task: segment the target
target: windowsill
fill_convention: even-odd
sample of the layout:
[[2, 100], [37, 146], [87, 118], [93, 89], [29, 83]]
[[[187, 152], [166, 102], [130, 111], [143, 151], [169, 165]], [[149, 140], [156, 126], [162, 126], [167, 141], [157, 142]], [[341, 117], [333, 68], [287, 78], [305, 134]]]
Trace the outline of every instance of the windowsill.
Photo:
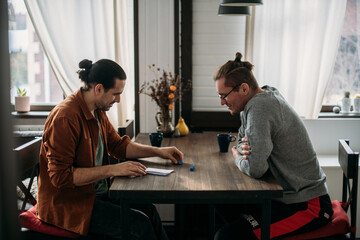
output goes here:
[[319, 113], [318, 119], [319, 118], [360, 118], [360, 113], [352, 113], [354, 112], [348, 113], [340, 113], [326, 112], [323, 112]]
[[336, 155], [317, 155], [320, 167], [339, 167], [340, 165], [338, 161], [338, 156]]
[[[30, 107], [30, 112], [36, 111], [35, 112], [39, 111], [43, 112], [41, 111], [49, 111], [49, 112], [58, 104], [56, 103], [50, 103], [42, 104], [39, 103], [35, 104], [31, 104]], [[13, 103], [12, 106], [12, 111], [15, 111], [15, 107]]]
[[13, 117], [18, 118], [47, 118], [48, 114], [49, 116], [50, 111], [32, 111], [24, 113], [20, 113], [13, 111], [12, 114]]

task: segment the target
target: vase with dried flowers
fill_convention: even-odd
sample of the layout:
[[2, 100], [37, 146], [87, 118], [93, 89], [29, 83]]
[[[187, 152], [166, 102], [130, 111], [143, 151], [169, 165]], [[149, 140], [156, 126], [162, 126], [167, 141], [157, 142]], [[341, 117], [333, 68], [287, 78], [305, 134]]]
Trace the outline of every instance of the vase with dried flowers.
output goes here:
[[[172, 122], [172, 112], [175, 103], [179, 98], [181, 94], [179, 90], [180, 81], [179, 76], [175, 76], [170, 72], [159, 68], [152, 64], [147, 67], [152, 71], [154, 75], [154, 79], [150, 81], [145, 81], [141, 86], [139, 92], [140, 94], [144, 94], [150, 96], [156, 103], [159, 108], [159, 112], [156, 113], [155, 118], [157, 125], [157, 131], [162, 132], [164, 137], [170, 137], [174, 134], [175, 129]], [[191, 84], [190, 80], [187, 84], [186, 88], [182, 87], [183, 92], [188, 90]]]

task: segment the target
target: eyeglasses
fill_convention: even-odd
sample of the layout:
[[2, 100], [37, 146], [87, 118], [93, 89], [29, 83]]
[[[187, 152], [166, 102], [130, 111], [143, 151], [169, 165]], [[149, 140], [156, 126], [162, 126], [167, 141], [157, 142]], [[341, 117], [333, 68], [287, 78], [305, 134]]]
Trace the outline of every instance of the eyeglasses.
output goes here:
[[227, 94], [223, 96], [219, 95], [219, 98], [226, 101], [226, 97], [238, 87], [242, 84], [240, 83], [236, 85], [227, 93]]

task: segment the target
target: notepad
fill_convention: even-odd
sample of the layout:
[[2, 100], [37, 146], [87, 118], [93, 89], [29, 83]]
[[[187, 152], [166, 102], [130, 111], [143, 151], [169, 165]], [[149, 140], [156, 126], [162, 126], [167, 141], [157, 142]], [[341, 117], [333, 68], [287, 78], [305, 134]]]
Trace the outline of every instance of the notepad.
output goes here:
[[147, 168], [146, 171], [149, 174], [158, 175], [165, 176], [169, 174], [175, 170], [158, 169], [156, 168]]

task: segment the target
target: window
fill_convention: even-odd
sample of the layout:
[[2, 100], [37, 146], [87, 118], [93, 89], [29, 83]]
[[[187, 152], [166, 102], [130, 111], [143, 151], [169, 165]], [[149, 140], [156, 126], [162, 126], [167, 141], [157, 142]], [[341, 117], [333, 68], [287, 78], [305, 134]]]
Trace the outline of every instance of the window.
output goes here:
[[329, 82], [325, 96], [323, 101], [323, 105], [341, 105], [341, 99], [343, 98], [345, 90], [350, 92], [350, 98], [354, 98], [356, 94], [360, 94], [360, 63], [359, 59], [360, 37], [360, 0], [348, 0], [347, 3], [345, 16], [341, 38], [339, 45], [337, 56], [334, 67], [333, 74]]
[[23, 0], [8, 0], [9, 24], [9, 46], [10, 60], [11, 82], [10, 97], [11, 95], [11, 102], [14, 103], [14, 98], [17, 93], [17, 88], [26, 89], [30, 98], [31, 104], [37, 104], [54, 105], [63, 99], [63, 93], [59, 85], [51, 68], [29, 17]]
[[215, 0], [208, 0], [204, 1], [193, 1], [193, 13], [194, 17], [193, 22], [193, 59], [192, 88], [193, 92], [192, 105], [192, 110], [200, 112], [209, 111], [229, 112], [226, 108], [221, 105], [215, 87], [215, 83], [213, 79], [213, 75], [216, 69], [230, 59], [234, 58], [236, 52], [246, 53], [245, 52], [246, 16], [218, 16], [219, 1]]

